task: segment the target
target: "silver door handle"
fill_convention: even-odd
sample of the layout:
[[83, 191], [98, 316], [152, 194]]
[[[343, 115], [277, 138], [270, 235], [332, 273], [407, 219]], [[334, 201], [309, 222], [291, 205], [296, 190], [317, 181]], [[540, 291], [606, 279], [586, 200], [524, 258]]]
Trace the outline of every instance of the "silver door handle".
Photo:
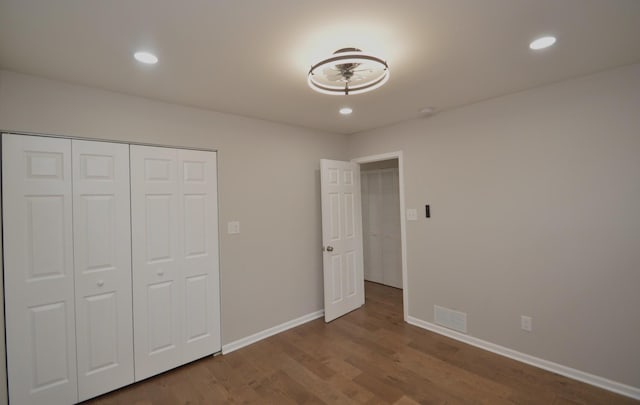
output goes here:
[[326, 249], [326, 251], [331, 252], [335, 249], [331, 246], [327, 246]]

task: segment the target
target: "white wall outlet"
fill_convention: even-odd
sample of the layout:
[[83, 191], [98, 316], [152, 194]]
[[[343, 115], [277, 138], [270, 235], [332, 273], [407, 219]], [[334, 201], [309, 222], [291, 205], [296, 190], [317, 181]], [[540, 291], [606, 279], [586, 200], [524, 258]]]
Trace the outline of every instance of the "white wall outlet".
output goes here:
[[240, 225], [239, 221], [231, 221], [226, 225], [228, 225], [227, 228], [228, 234], [239, 234], [240, 232]]
[[406, 214], [407, 220], [412, 221], [416, 221], [417, 219], [417, 210], [413, 208], [409, 208], [406, 210]]
[[531, 332], [532, 330], [532, 317], [522, 315], [521, 318], [521, 329], [526, 331]]

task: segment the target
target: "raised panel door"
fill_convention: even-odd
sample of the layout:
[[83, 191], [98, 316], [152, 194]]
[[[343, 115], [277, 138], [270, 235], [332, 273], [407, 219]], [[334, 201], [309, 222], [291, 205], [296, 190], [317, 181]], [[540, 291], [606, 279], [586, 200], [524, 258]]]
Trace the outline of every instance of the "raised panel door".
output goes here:
[[220, 330], [220, 308], [217, 197], [216, 152], [188, 150], [179, 150], [180, 203], [183, 247], [181, 251], [184, 273], [183, 285], [185, 289], [184, 316], [184, 326], [182, 338], [183, 347], [182, 358], [183, 362], [189, 362], [221, 350]]
[[15, 404], [64, 404], [78, 402], [77, 392], [72, 222], [71, 140], [8, 134], [2, 135], [3, 225], [7, 363], [10, 401]]
[[362, 245], [361, 195], [359, 166], [353, 163], [321, 159], [321, 182], [322, 224], [324, 252], [323, 256], [324, 282], [325, 321], [328, 322], [353, 310], [364, 304], [363, 252]]
[[381, 283], [383, 282], [382, 249], [382, 245], [383, 237], [382, 232], [380, 195], [381, 197], [381, 178], [379, 169], [362, 172], [363, 181], [367, 181], [367, 190], [362, 196], [363, 201], [366, 201], [366, 210], [363, 211], [363, 228], [367, 228], [367, 232], [363, 235], [366, 239], [364, 260], [365, 280]]
[[184, 233], [181, 227], [180, 210], [181, 202], [179, 170], [179, 153], [177, 149], [130, 145], [131, 183], [133, 290], [135, 381], [139, 381], [182, 364], [182, 340], [185, 314], [184, 295], [184, 262], [182, 256]]
[[130, 222], [129, 146], [125, 144], [76, 140], [72, 140], [73, 170], [75, 287], [76, 303], [76, 328], [79, 400], [83, 401], [133, 382], [133, 339]]
[[382, 256], [382, 267], [383, 271], [381, 283], [391, 286], [398, 288], [402, 288], [402, 270], [401, 251], [400, 222], [400, 202], [399, 200], [398, 169], [394, 168], [380, 170], [381, 182], [381, 202], [382, 238], [383, 238], [381, 246]]

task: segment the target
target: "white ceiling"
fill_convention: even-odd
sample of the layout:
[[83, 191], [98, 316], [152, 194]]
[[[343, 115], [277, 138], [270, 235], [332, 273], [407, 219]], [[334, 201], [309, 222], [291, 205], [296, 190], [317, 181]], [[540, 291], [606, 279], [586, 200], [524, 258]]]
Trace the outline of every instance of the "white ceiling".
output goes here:
[[[353, 133], [420, 116], [419, 110], [430, 105], [443, 110], [532, 87], [640, 61], [640, 0], [369, 0], [363, 1], [239, 0], [0, 0], [0, 68], [171, 102], [339, 133]], [[329, 96], [313, 92], [305, 82], [309, 66], [338, 48], [355, 46], [388, 60], [392, 77], [384, 87], [361, 96]], [[557, 45], [544, 51], [532, 52], [527, 43], [544, 33], [558, 36]], [[135, 50], [148, 50], [157, 54], [161, 62], [154, 66], [143, 66], [131, 58]], [[339, 116], [338, 108], [348, 105], [355, 110], [350, 117]]]

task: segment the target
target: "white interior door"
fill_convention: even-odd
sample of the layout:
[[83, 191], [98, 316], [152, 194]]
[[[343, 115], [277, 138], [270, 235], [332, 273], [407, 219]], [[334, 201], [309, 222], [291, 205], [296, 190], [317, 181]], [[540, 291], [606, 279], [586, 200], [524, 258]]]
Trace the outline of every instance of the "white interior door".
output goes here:
[[178, 153], [176, 149], [130, 145], [131, 165], [132, 254], [133, 260], [133, 290], [135, 381], [137, 381], [178, 366], [181, 362], [181, 336], [184, 308], [182, 304], [184, 300], [180, 276], [181, 267], [180, 248], [183, 235], [179, 228], [178, 212], [179, 194], [178, 167]]
[[170, 369], [220, 350], [220, 298], [219, 286], [216, 153], [211, 152], [131, 145], [133, 278], [135, 377], [137, 381]]
[[328, 322], [364, 305], [363, 255], [362, 242], [361, 198], [359, 165], [354, 163], [321, 159], [321, 194], [322, 216], [324, 291], [325, 313], [325, 321]]
[[186, 363], [221, 350], [220, 327], [219, 255], [218, 249], [217, 186], [216, 152], [189, 150], [179, 150], [180, 220], [184, 237], [182, 239], [183, 244], [180, 249], [185, 302], [184, 307], [182, 343], [183, 345], [182, 362]]
[[381, 198], [381, 178], [379, 170], [371, 170], [361, 172], [362, 185], [363, 217], [363, 227], [366, 231], [362, 234], [366, 241], [364, 244], [364, 279], [372, 282], [383, 283], [383, 275], [382, 244], [383, 240], [381, 215], [382, 211]]
[[4, 266], [6, 315], [7, 359], [10, 401], [14, 404], [67, 404], [78, 402], [77, 392], [72, 223], [71, 140], [62, 139], [3, 134], [2, 150]]
[[367, 264], [369, 255], [370, 257], [371, 245], [368, 240], [370, 232], [370, 221], [367, 220], [367, 216], [369, 211], [369, 203], [368, 199], [369, 191], [369, 177], [367, 173], [361, 170], [361, 192], [362, 214], [363, 244], [363, 272], [364, 280], [371, 280], [371, 267]]
[[129, 145], [103, 142], [72, 140], [75, 281], [76, 309], [76, 328], [78, 375], [78, 393], [80, 402], [134, 382], [133, 344], [130, 224]]
[[398, 288], [403, 288], [402, 277], [401, 237], [399, 186], [399, 173], [397, 168], [380, 169], [381, 189], [381, 197], [382, 245], [381, 243], [383, 278], [381, 283]]

